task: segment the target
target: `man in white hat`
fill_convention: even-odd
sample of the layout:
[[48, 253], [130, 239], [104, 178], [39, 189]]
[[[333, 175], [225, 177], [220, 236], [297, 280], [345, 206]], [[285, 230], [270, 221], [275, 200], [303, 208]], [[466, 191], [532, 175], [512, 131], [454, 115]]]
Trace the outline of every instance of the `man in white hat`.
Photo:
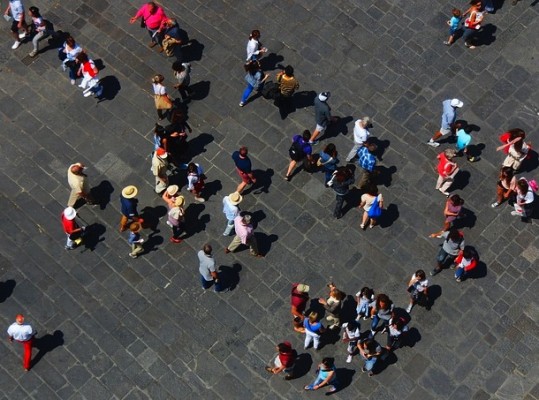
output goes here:
[[64, 231], [67, 237], [67, 241], [65, 247], [66, 250], [72, 250], [78, 245], [82, 242], [82, 236], [86, 227], [80, 227], [75, 220], [77, 214], [76, 210], [72, 207], [67, 207], [62, 214], [61, 218]]
[[332, 121], [331, 110], [327, 102], [327, 101], [330, 96], [330, 92], [322, 92], [314, 99], [315, 119], [316, 123], [316, 127], [314, 131], [311, 136], [309, 143], [312, 144], [317, 144], [319, 140], [316, 140], [319, 135], [324, 133], [328, 126]]
[[133, 185], [130, 185], [123, 188], [120, 198], [121, 206], [121, 211], [120, 232], [124, 232], [128, 227], [130, 222], [140, 222], [137, 209], [138, 200], [136, 198], [138, 191], [137, 187]]
[[227, 220], [227, 224], [224, 233], [223, 231], [223, 236], [229, 236], [234, 229], [234, 220], [240, 213], [240, 209], [238, 206], [241, 202], [243, 198], [240, 193], [234, 192], [223, 198], [223, 212]]
[[463, 106], [463, 102], [460, 100], [455, 98], [453, 99], [447, 99], [442, 102], [443, 106], [443, 112], [442, 116], [441, 127], [439, 131], [431, 138], [427, 144], [433, 147], [437, 147], [441, 144], [434, 142], [445, 135], [450, 134], [448, 133], [455, 134], [455, 123], [457, 116], [457, 108], [461, 108]]
[[155, 192], [160, 195], [167, 187], [168, 183], [168, 179], [167, 172], [169, 163], [167, 157], [167, 152], [163, 149], [159, 147], [153, 154], [152, 161], [152, 165], [151, 169], [153, 174], [155, 178]]

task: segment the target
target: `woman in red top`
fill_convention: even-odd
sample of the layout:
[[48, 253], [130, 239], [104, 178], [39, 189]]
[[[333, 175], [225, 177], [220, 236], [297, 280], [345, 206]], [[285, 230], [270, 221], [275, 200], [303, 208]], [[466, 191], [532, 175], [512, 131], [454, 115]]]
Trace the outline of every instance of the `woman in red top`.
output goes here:
[[455, 260], [456, 267], [455, 274], [455, 281], [460, 282], [465, 279], [467, 274], [474, 269], [477, 265], [477, 257], [474, 251], [469, 247], [465, 247], [463, 251], [461, 251]]
[[293, 379], [293, 372], [296, 356], [297, 358], [297, 353], [292, 347], [291, 343], [287, 341], [284, 342], [279, 343], [276, 348], [278, 353], [274, 359], [273, 363], [275, 367], [269, 366], [265, 366], [267, 371], [273, 374], [277, 374], [284, 370], [285, 374], [284, 380], [288, 380]]
[[453, 184], [454, 178], [458, 171], [458, 166], [453, 160], [456, 155], [456, 150], [452, 149], [447, 149], [442, 153], [437, 156], [439, 162], [437, 166], [437, 170], [439, 175], [436, 185], [436, 189], [440, 191], [443, 194], [449, 197], [450, 193], [447, 191], [452, 184]]
[[481, 28], [481, 23], [484, 17], [482, 12], [480, 11], [482, 4], [481, 0], [472, 0], [470, 3], [471, 6], [464, 14], [465, 17], [469, 12], [469, 17], [465, 20], [464, 25], [464, 30], [463, 37], [465, 46], [470, 49], [474, 49], [476, 47], [471, 44], [470, 38]]
[[130, 19], [131, 24], [135, 23], [137, 19], [142, 18], [141, 27], [146, 27], [149, 33], [151, 40], [149, 47], [155, 47], [158, 43], [161, 47], [162, 38], [161, 33], [163, 30], [168, 19], [162, 7], [158, 6], [155, 2], [151, 1], [142, 6], [137, 12], [135, 16]]
[[461, 211], [464, 201], [459, 195], [453, 193], [448, 199], [445, 204], [444, 213], [445, 218], [444, 225], [443, 229], [441, 231], [434, 233], [429, 236], [432, 238], [441, 238], [442, 233], [449, 230], [451, 226], [453, 221], [460, 215]]

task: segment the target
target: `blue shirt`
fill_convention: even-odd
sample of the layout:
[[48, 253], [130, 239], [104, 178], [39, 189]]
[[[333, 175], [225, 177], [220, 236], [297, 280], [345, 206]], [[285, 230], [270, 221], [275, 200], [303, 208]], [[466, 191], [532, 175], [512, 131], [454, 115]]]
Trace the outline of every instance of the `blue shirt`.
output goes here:
[[376, 160], [375, 156], [371, 154], [367, 147], [363, 146], [362, 146], [357, 153], [359, 158], [358, 161], [358, 165], [362, 168], [370, 172], [372, 172], [373, 171], [376, 164]]
[[135, 199], [128, 199], [122, 196], [120, 196], [121, 206], [121, 214], [127, 217], [131, 217], [138, 216], [137, 207], [137, 200]]
[[457, 151], [460, 151], [467, 147], [471, 141], [471, 135], [467, 133], [464, 129], [459, 129], [456, 134], [457, 136], [457, 140], [456, 147]]
[[302, 149], [303, 153], [307, 156], [312, 154], [312, 147], [308, 142], [304, 141], [303, 137], [300, 135], [294, 135], [293, 138], [293, 142], [295, 142], [299, 144]]
[[461, 18], [453, 16], [450, 20], [450, 29], [454, 31], [455, 31], [458, 29]]
[[443, 101], [443, 111], [441, 124], [441, 128], [446, 129], [450, 129], [452, 124], [455, 122], [457, 116], [456, 112], [456, 108], [451, 106], [451, 99], [450, 99]]
[[251, 173], [252, 168], [250, 159], [249, 159], [247, 155], [245, 158], [241, 158], [240, 155], [239, 151], [235, 151], [232, 155], [232, 159], [233, 159], [237, 168], [241, 171], [245, 173]]

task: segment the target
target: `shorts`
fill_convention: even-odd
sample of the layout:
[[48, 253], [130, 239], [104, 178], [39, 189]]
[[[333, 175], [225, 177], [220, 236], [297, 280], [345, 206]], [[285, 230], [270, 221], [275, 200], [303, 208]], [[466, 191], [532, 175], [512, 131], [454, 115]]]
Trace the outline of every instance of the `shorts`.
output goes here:
[[249, 175], [249, 174], [246, 173], [237, 168], [237, 171], [241, 178], [243, 183], [250, 184], [252, 183], [252, 181]]
[[439, 132], [443, 135], [446, 135], [452, 132], [451, 128], [445, 128], [441, 127]]
[[[12, 21], [11, 30], [12, 32], [17, 33], [19, 32], [19, 28], [18, 27], [19, 21], [14, 20]], [[26, 25], [23, 21], [22, 27], [25, 28]]]
[[316, 124], [316, 126], [315, 130], [320, 131], [318, 132], [323, 133], [326, 129], [327, 127], [322, 126], [318, 124]]
[[457, 34], [455, 33], [459, 30], [458, 26], [457, 28], [449, 28], [449, 35], [452, 35], [450, 36]]

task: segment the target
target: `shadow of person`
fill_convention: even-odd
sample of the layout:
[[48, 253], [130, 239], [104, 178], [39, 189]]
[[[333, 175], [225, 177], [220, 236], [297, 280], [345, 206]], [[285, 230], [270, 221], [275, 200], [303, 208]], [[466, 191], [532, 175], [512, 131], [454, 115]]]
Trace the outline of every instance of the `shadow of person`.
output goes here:
[[379, 139], [376, 137], [369, 137], [367, 141], [367, 143], [372, 143], [376, 144], [377, 148], [376, 152], [374, 154], [378, 161], [383, 161], [383, 156], [386, 150], [389, 146], [391, 141], [387, 140], [383, 140]]
[[375, 177], [375, 181], [377, 185], [382, 185], [386, 187], [387, 187], [391, 186], [392, 180], [392, 175], [397, 172], [397, 167], [395, 166], [388, 167], [382, 166], [376, 166], [375, 169], [376, 173]]
[[342, 208], [342, 212], [343, 216], [352, 209], [357, 207], [360, 204], [362, 192], [358, 189], [354, 187], [352, 187], [347, 195], [345, 195], [344, 204]]
[[259, 232], [255, 232], [255, 236], [257, 241], [259, 252], [262, 255], [266, 256], [270, 251], [272, 243], [276, 242], [278, 240], [278, 236], [273, 234], [269, 235], [264, 234], [266, 233]]
[[339, 134], [346, 135], [348, 134], [348, 129], [347, 124], [353, 120], [353, 116], [348, 116], [346, 117], [335, 117], [335, 120], [331, 123], [330, 123], [322, 137], [325, 139], [328, 139], [333, 137], [337, 137]]
[[210, 215], [206, 214], [199, 216], [205, 209], [204, 204], [192, 203], [185, 210], [185, 233], [182, 239], [185, 239], [205, 230], [207, 224], [210, 220]]
[[356, 302], [353, 296], [351, 295], [347, 295], [343, 302], [342, 301], [340, 316], [341, 323], [348, 322], [354, 320], [357, 314], [356, 311]]
[[204, 45], [199, 42], [195, 39], [190, 39], [186, 45], [182, 46], [182, 52], [183, 62], [199, 61], [201, 60], [204, 48]]
[[214, 139], [213, 135], [206, 133], [202, 133], [188, 141], [188, 149], [189, 157], [194, 158], [199, 155], [206, 152], [205, 148], [209, 143], [213, 142]]
[[469, 157], [473, 157], [475, 158], [474, 162], [479, 161], [483, 150], [485, 149], [485, 144], [481, 143], [480, 143], [476, 145], [472, 144], [466, 147], [467, 155]]
[[205, 184], [204, 189], [202, 192], [202, 196], [207, 200], [214, 196], [222, 189], [222, 185], [220, 180], [213, 180], [215, 181], [207, 182]]
[[456, 218], [453, 222], [453, 227], [458, 228], [456, 229], [467, 228], [473, 228], [477, 219], [476, 215], [473, 211], [463, 207], [461, 210], [461, 216]]
[[190, 89], [192, 93], [190, 99], [193, 100], [202, 100], [206, 98], [209, 94], [210, 92], [211, 82], [209, 81], [200, 81], [196, 83], [189, 86], [189, 90]]
[[104, 64], [102, 59], [95, 59], [94, 62], [95, 67], [99, 70], [97, 71], [101, 71], [107, 68], [106, 67]]
[[148, 236], [145, 241], [142, 245], [144, 251], [140, 254], [138, 255], [140, 256], [151, 252], [156, 251], [159, 246], [160, 245], [164, 243], [164, 239], [162, 236], [158, 235], [160, 232], [160, 230], [153, 230]]
[[297, 355], [293, 372], [294, 379], [302, 377], [308, 374], [312, 367], [313, 361], [311, 355], [308, 353], [302, 353]]
[[397, 205], [392, 203], [387, 206], [383, 211], [381, 216], [378, 221], [379, 224], [381, 228], [386, 228], [391, 226], [399, 217], [399, 212], [398, 207]]
[[462, 170], [459, 170], [454, 179], [453, 183], [449, 189], [449, 191], [462, 190], [468, 185], [470, 177], [471, 176], [470, 172]]
[[101, 236], [105, 234], [106, 230], [105, 226], [99, 223], [92, 223], [86, 227], [84, 234], [84, 239], [82, 243], [84, 247], [84, 251], [88, 250], [93, 251], [96, 249], [98, 243], [106, 240]]
[[99, 103], [106, 100], [110, 100], [114, 99], [121, 89], [121, 86], [119, 81], [115, 76], [109, 75], [100, 79], [100, 83], [103, 89], [103, 93], [99, 98], [98, 104]]
[[251, 218], [251, 223], [255, 229], [257, 229], [256, 228], [260, 222], [266, 218], [266, 214], [262, 210], [258, 210], [250, 214]]
[[336, 375], [338, 383], [337, 390], [334, 392], [328, 393], [325, 395], [330, 395], [338, 392], [344, 389], [349, 386], [352, 382], [353, 381], [353, 377], [356, 371], [351, 369], [345, 368], [337, 368], [336, 371]]
[[97, 186], [91, 188], [90, 193], [96, 203], [99, 204], [101, 210], [104, 210], [109, 202], [110, 202], [111, 196], [115, 189], [112, 185], [108, 180], [105, 180], [100, 182]]
[[483, 261], [479, 260], [476, 267], [473, 270], [466, 274], [466, 278], [469, 279], [479, 279], [483, 278], [487, 276], [487, 266]]
[[[527, 155], [525, 159], [521, 164], [520, 171], [523, 172], [530, 172], [538, 168], [539, 166], [539, 156], [537, 152], [532, 149], [529, 149]], [[537, 206], [536, 209], [538, 208]]]
[[294, 93], [293, 97], [294, 103], [296, 109], [300, 109], [314, 106], [314, 100], [317, 94], [315, 91], [302, 91]]
[[238, 285], [240, 281], [240, 277], [239, 273], [241, 272], [242, 268], [239, 263], [233, 263], [232, 267], [226, 266], [220, 266], [218, 270], [219, 274], [219, 278], [221, 282], [222, 289], [227, 289], [231, 291], [235, 289]]
[[62, 47], [66, 39], [72, 35], [68, 32], [63, 32], [62, 30], [58, 30], [53, 33], [47, 40], [48, 45], [45, 49], [41, 50], [44, 51], [50, 49], [58, 49]]
[[7, 280], [4, 282], [0, 282], [0, 303], [4, 302], [5, 300], [11, 296], [16, 285], [16, 281], [14, 280]]
[[433, 307], [436, 301], [442, 294], [442, 287], [438, 285], [433, 285], [428, 287], [428, 300], [425, 305], [425, 309], [429, 310]]
[[167, 214], [167, 208], [164, 206], [159, 206], [153, 207], [147, 206], [142, 209], [140, 213], [140, 217], [144, 220], [143, 227], [145, 229], [150, 229], [155, 232], [159, 223], [160, 218]]
[[493, 35], [497, 32], [497, 27], [492, 24], [485, 24], [487, 25], [483, 25], [481, 29], [476, 36], [476, 41], [478, 45], [483, 45], [488, 46], [494, 42], [496, 41], [496, 37]]
[[34, 340], [33, 347], [37, 348], [38, 352], [32, 360], [32, 367], [39, 363], [39, 361], [43, 358], [45, 354], [52, 351], [58, 347], [64, 344], [64, 336], [63, 331], [57, 330], [52, 334], [46, 334], [38, 339], [37, 336]]
[[386, 351], [388, 350], [384, 349], [382, 354], [377, 360], [372, 370], [373, 374], [377, 375], [384, 371], [386, 369], [391, 365], [397, 363], [398, 359], [394, 352]]
[[274, 175], [274, 170], [270, 168], [264, 171], [262, 170], [254, 170], [253, 173], [257, 180], [256, 184], [253, 185], [246, 190], [244, 194], [245, 194], [251, 191], [255, 194], [269, 193], [269, 188], [272, 183], [272, 178]]
[[284, 69], [281, 65], [277, 65], [284, 60], [284, 57], [275, 53], [269, 53], [260, 59], [260, 65], [263, 71], [272, 71], [278, 69]]

